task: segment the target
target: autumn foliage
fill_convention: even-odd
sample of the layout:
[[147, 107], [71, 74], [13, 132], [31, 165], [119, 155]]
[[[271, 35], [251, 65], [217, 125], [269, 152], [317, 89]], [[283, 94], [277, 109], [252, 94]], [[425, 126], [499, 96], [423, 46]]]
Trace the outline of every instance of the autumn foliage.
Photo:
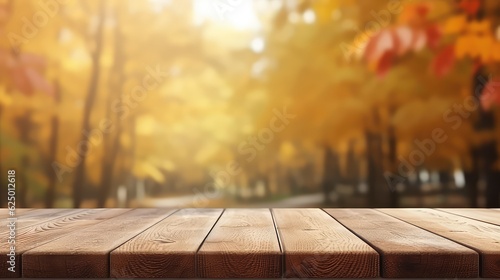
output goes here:
[[[1, 173], [13, 167], [19, 170], [19, 202], [24, 206], [70, 207], [97, 206], [150, 206], [161, 197], [192, 197], [204, 207], [280, 199], [290, 196], [324, 193], [324, 204], [338, 206], [416, 206], [433, 205], [474, 206], [480, 199], [479, 180], [500, 181], [500, 165], [496, 157], [500, 141], [498, 131], [500, 98], [498, 73], [500, 58], [500, 2], [493, 0], [398, 1], [330, 0], [268, 1], [200, 1], [184, 0], [118, 1], [0, 0], [0, 77], [0, 131]], [[494, 197], [494, 189], [486, 187], [487, 196]], [[433, 197], [425, 201], [423, 192], [433, 193]], [[389, 181], [384, 174], [395, 174]]]

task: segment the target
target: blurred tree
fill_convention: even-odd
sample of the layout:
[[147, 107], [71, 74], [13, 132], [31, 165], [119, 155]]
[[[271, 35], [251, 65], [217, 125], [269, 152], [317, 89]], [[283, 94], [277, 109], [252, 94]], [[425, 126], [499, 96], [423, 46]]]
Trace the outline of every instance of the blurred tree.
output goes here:
[[[483, 179], [486, 184], [487, 207], [498, 207], [500, 203], [500, 189], [497, 185], [500, 173], [498, 169], [497, 140], [493, 135], [496, 127], [495, 113], [490, 111], [490, 105], [499, 103], [498, 92], [489, 87], [487, 73], [491, 73], [492, 66], [498, 64], [499, 58], [500, 43], [494, 35], [498, 27], [493, 28], [493, 23], [498, 24], [500, 18], [498, 12], [500, 8], [497, 1], [467, 0], [463, 0], [451, 3], [444, 10], [444, 17], [433, 16], [432, 12], [439, 14], [443, 12], [439, 5], [435, 5], [431, 2], [425, 2], [408, 5], [400, 16], [396, 24], [376, 34], [368, 41], [364, 54], [366, 61], [376, 70], [379, 75], [385, 75], [392, 64], [403, 59], [408, 52], [419, 52], [426, 46], [435, 53], [431, 65], [432, 69], [436, 76], [443, 76], [452, 70], [458, 58], [470, 61], [472, 93], [473, 100], [476, 104], [481, 103], [472, 121], [475, 136], [469, 147], [471, 164], [466, 164], [466, 175], [471, 207], [477, 207], [478, 195], [478, 180]], [[422, 45], [415, 38], [422, 37]], [[490, 70], [485, 70], [489, 64]], [[468, 117], [462, 113], [462, 118]]]

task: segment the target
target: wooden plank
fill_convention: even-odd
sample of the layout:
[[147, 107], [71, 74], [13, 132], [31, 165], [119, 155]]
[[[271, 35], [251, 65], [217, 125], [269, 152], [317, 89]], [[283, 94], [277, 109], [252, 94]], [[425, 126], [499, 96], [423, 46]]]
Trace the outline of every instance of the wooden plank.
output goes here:
[[431, 209], [380, 209], [380, 211], [437, 234], [474, 249], [480, 253], [481, 261], [481, 277], [500, 278], [500, 227], [486, 223], [444, 212]]
[[331, 217], [320, 209], [272, 209], [273, 214], [281, 242], [285, 261], [285, 270], [284, 277], [291, 278], [358, 278], [377, 277], [379, 273], [379, 256], [377, 252]]
[[[65, 216], [74, 214], [78, 212], [82, 212], [85, 210], [79, 209], [38, 209], [31, 211], [27, 212], [27, 211], [22, 214], [16, 215], [17, 220], [16, 221], [16, 229], [19, 230], [34, 225], [38, 224], [45, 223], [53, 219], [56, 219]], [[4, 234], [10, 230], [7, 228], [0, 228], [0, 235]]]
[[24, 257], [23, 253], [31, 249], [61, 237], [83, 227], [96, 224], [104, 220], [124, 213], [130, 210], [125, 209], [112, 209], [108, 210], [102, 209], [94, 209], [82, 211], [79, 209], [75, 210], [65, 210], [69, 213], [73, 212], [73, 214], [65, 216], [19, 230], [16, 235], [16, 266], [15, 273], [7, 271], [8, 265], [7, 261], [8, 259], [9, 248], [5, 247], [0, 247], [0, 278], [12, 278], [21, 276], [22, 262]]
[[489, 223], [500, 226], [500, 212], [489, 209], [473, 208], [440, 208], [436, 210], [438, 210], [454, 214], [481, 221]]
[[17, 209], [15, 210], [15, 214], [11, 217], [10, 212], [7, 208], [3, 208], [1, 209], [0, 210], [0, 218], [2, 221], [0, 229], [0, 236], [9, 236], [10, 229], [10, 225], [11, 221], [15, 221], [16, 225], [15, 227], [17, 231], [18, 230], [23, 227], [24, 223], [20, 223], [20, 221], [25, 219], [20, 219], [25, 215], [26, 215], [31, 212], [33, 212], [31, 208], [25, 208]]
[[[34, 210], [31, 208], [17, 208], [16, 207], [15, 212], [13, 217], [19, 217], [23, 215], [28, 212]], [[12, 217], [9, 213], [11, 212], [6, 208], [2, 208], [1, 210], [0, 208], [0, 219], [3, 219]]]
[[183, 209], [173, 214], [111, 252], [110, 257], [110, 262], [111, 278], [196, 278], [195, 263], [196, 252], [222, 213], [222, 209]]
[[163, 209], [135, 209], [119, 216], [108, 219], [100, 223], [86, 227], [81, 226], [76, 230], [56, 240], [30, 250], [23, 254], [23, 277], [66, 278], [105, 278], [109, 277], [109, 253], [122, 244], [166, 217], [171, 214], [175, 210]]
[[276, 278], [281, 277], [282, 268], [281, 257], [282, 257], [279, 243], [270, 210], [268, 209], [226, 209], [200, 248], [197, 255], [197, 267], [198, 277], [213, 278]]
[[382, 266], [382, 277], [399, 278], [420, 278], [424, 277], [447, 278], [458, 278], [479, 277], [479, 256], [475, 251], [444, 238], [384, 214], [371, 209], [325, 209], [325, 211], [371, 245], [381, 254]]

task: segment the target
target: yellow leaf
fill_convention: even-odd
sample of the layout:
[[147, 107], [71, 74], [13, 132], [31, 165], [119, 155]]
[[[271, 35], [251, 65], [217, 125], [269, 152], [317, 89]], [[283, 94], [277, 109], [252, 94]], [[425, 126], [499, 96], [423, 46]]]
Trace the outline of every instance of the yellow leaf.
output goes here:
[[446, 34], [454, 34], [459, 33], [463, 31], [466, 25], [467, 20], [465, 15], [458, 15], [456, 16], [450, 17], [444, 24], [443, 33]]
[[156, 127], [156, 122], [154, 118], [148, 115], [144, 116], [142, 116], [138, 118], [136, 125], [136, 131], [138, 135], [150, 135], [155, 131]]
[[165, 178], [164, 177], [157, 167], [150, 163], [146, 161], [136, 163], [133, 169], [134, 176], [135, 175], [139, 177], [150, 177], [157, 182], [163, 182]]
[[316, 20], [321, 24], [327, 23], [331, 21], [332, 19], [332, 15], [333, 11], [337, 8], [337, 4], [336, 1], [328, 0], [318, 0], [313, 2], [313, 8], [316, 16]]
[[12, 97], [11, 97], [2, 89], [0, 89], [0, 104], [5, 106], [9, 106], [13, 102]]

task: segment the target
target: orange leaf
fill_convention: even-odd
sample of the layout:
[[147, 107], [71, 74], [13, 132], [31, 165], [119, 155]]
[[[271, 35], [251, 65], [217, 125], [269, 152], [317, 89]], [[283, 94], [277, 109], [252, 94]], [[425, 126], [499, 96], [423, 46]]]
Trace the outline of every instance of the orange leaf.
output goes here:
[[456, 34], [462, 32], [465, 28], [467, 21], [467, 19], [465, 15], [457, 15], [449, 18], [447, 20], [444, 24], [442, 31], [445, 34]]
[[476, 38], [478, 46], [482, 46], [479, 48], [477, 48], [479, 53], [479, 57], [480, 57], [482, 62], [485, 63], [491, 62], [493, 59], [494, 46], [495, 42], [492, 36], [480, 36]]
[[481, 21], [473, 21], [466, 25], [466, 31], [471, 33], [486, 34], [492, 32], [491, 23], [489, 20], [483, 20]]
[[409, 4], [405, 6], [398, 20], [399, 24], [406, 24], [415, 27], [419, 27], [424, 26], [427, 20], [427, 16], [430, 10], [430, 5], [423, 3], [416, 4]]
[[494, 42], [492, 46], [492, 59], [497, 62], [500, 61], [500, 42]]
[[455, 53], [457, 58], [461, 59], [467, 56], [471, 57], [475, 57], [479, 55], [480, 54], [477, 47], [477, 37], [473, 35], [462, 35], [457, 38], [456, 43]]

